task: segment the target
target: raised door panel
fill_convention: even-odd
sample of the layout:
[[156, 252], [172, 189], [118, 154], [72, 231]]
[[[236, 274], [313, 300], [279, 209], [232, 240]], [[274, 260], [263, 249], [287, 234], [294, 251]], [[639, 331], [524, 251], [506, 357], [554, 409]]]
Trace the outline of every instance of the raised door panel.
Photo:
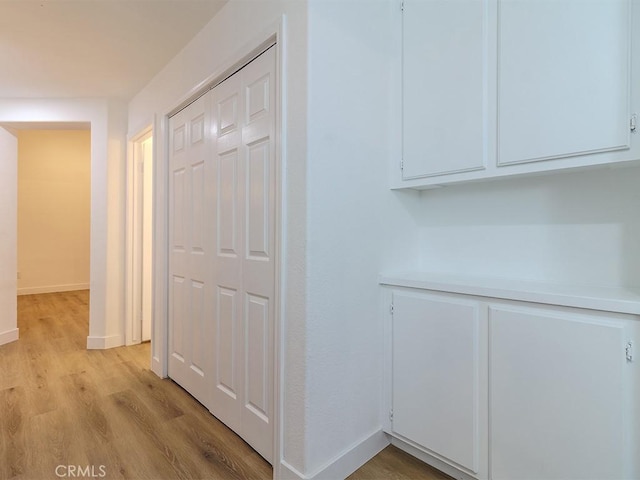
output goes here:
[[485, 450], [486, 420], [486, 389], [481, 385], [486, 379], [486, 317], [477, 301], [419, 293], [394, 292], [393, 297], [392, 395], [393, 413], [392, 427], [394, 434], [416, 446], [474, 475], [483, 475], [486, 470]]
[[206, 322], [207, 300], [205, 297], [205, 283], [200, 281], [192, 280], [190, 290], [190, 330], [189, 361], [190, 375], [194, 378], [192, 383], [199, 392], [199, 396], [194, 391], [194, 396], [204, 403], [207, 401], [206, 377], [208, 368], [207, 361], [208, 346], [206, 340]]
[[217, 175], [218, 181], [216, 187], [218, 201], [217, 216], [217, 255], [226, 257], [237, 258], [239, 253], [238, 237], [239, 239], [238, 224], [238, 153], [237, 149], [218, 155], [217, 162]]
[[213, 149], [215, 194], [213, 204], [216, 222], [214, 249], [213, 271], [217, 292], [214, 301], [215, 322], [213, 368], [215, 378], [211, 388], [210, 411], [235, 431], [269, 462], [273, 457], [273, 360], [275, 265], [275, 144], [274, 140], [275, 118], [275, 49], [270, 49], [213, 89], [212, 112]]
[[269, 339], [270, 335], [270, 304], [267, 298], [247, 294], [245, 307], [246, 315], [245, 334], [248, 347], [245, 353], [246, 387], [245, 385], [246, 398], [245, 403], [247, 408], [252, 414], [268, 424], [271, 416], [271, 401], [269, 397], [270, 387], [268, 383], [272, 377], [269, 374], [268, 367], [270, 363]]
[[492, 479], [497, 480], [564, 480], [594, 478], [612, 480], [626, 478], [625, 424], [632, 424], [624, 410], [626, 393], [625, 369], [631, 368], [625, 358], [626, 336], [622, 321], [535, 308], [496, 306], [490, 309], [490, 398]]
[[270, 228], [271, 214], [272, 216], [270, 198], [272, 177], [271, 176], [271, 145], [268, 137], [258, 142], [248, 146], [247, 173], [247, 199], [246, 246], [247, 258], [256, 261], [270, 262], [270, 249], [272, 228]]
[[573, 0], [551, 1], [529, 0], [498, 0], [498, 165], [504, 165], [553, 159], [599, 152], [628, 149], [630, 145], [630, 57], [631, 41], [629, 0]]
[[218, 308], [216, 312], [217, 326], [215, 348], [215, 389], [219, 390], [216, 396], [223, 395], [229, 398], [231, 402], [236, 402], [238, 397], [238, 377], [236, 373], [238, 369], [236, 352], [238, 340], [238, 291], [218, 287], [217, 304]]
[[205, 251], [205, 241], [204, 237], [205, 223], [205, 213], [207, 206], [205, 203], [205, 166], [203, 161], [192, 164], [191, 169], [190, 201], [192, 205], [192, 212], [193, 218], [191, 224], [191, 240], [192, 256], [196, 262], [198, 257], [203, 255]]
[[486, 23], [488, 6], [486, 0], [405, 0], [403, 15], [402, 101], [403, 109], [403, 180], [437, 175], [483, 169], [485, 165], [486, 151], [485, 139], [488, 118], [486, 109], [487, 79], [484, 61], [488, 46]]
[[[170, 375], [173, 374], [184, 365], [185, 348], [184, 339], [184, 330], [187, 326], [184, 322], [176, 321], [184, 316], [185, 308], [185, 278], [178, 275], [172, 275], [169, 291], [170, 295], [170, 327], [169, 331], [170, 347]], [[176, 361], [180, 365], [178, 368]]]

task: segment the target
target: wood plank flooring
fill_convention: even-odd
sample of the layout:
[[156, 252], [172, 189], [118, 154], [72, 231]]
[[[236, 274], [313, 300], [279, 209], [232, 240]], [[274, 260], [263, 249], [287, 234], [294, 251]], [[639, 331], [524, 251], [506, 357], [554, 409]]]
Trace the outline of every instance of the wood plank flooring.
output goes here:
[[[270, 480], [273, 474], [271, 466], [236, 435], [214, 417], [199, 403], [172, 381], [160, 379], [149, 370], [150, 344], [104, 350], [87, 350], [89, 291], [22, 296], [18, 298], [20, 340], [0, 347], [0, 480], [43, 480], [63, 478], [145, 479], [154, 480], [193, 479], [228, 480]], [[447, 477], [393, 447], [389, 447], [348, 478], [355, 480], [443, 480]]]
[[453, 478], [415, 458], [394, 446], [389, 446], [381, 452], [358, 470], [348, 477], [348, 480], [454, 480]]
[[18, 300], [20, 341], [0, 347], [0, 480], [33, 480], [58, 479], [56, 472], [71, 477], [67, 466], [86, 468], [81, 476], [112, 479], [272, 479], [272, 467], [235, 434], [211, 415], [206, 409], [172, 381], [160, 379], [149, 370], [150, 344], [106, 350], [86, 351], [88, 328], [88, 291], [22, 296]]

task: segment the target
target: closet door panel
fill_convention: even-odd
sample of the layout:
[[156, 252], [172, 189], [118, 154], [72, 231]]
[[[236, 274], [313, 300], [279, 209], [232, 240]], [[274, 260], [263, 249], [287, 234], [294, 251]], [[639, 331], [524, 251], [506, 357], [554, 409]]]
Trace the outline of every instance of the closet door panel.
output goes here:
[[214, 138], [213, 142], [215, 171], [215, 190], [213, 208], [215, 215], [215, 254], [213, 264], [213, 274], [217, 292], [214, 301], [215, 321], [213, 370], [215, 376], [213, 380], [210, 409], [213, 414], [242, 436], [241, 413], [243, 372], [242, 365], [242, 346], [243, 293], [242, 256], [244, 204], [240, 192], [243, 175], [244, 151], [241, 144], [240, 114], [241, 110], [240, 77], [236, 74], [224, 81], [212, 91], [213, 124]]
[[185, 229], [187, 220], [184, 214], [187, 210], [186, 201], [187, 153], [185, 141], [187, 127], [185, 111], [172, 118], [170, 124], [170, 144], [169, 217], [170, 221], [169, 232], [170, 255], [169, 276], [169, 355], [169, 376], [187, 388], [188, 384], [186, 359], [187, 353], [185, 342], [188, 338], [188, 324], [182, 320], [188, 315], [187, 282], [188, 271], [187, 256], [187, 237]]
[[212, 287], [207, 266], [210, 258], [211, 227], [205, 213], [208, 195], [205, 188], [210, 174], [210, 164], [207, 160], [210, 143], [207, 138], [208, 112], [208, 96], [204, 96], [170, 119], [170, 139], [169, 228], [170, 256], [169, 275], [170, 279], [169, 316], [169, 376], [186, 389], [203, 404], [208, 403], [209, 362], [208, 357], [210, 350], [208, 342], [211, 337], [211, 303], [206, 300], [211, 297]]
[[243, 99], [243, 118], [242, 147], [244, 152], [241, 194], [246, 214], [243, 220], [245, 235], [243, 241], [244, 250], [242, 263], [244, 300], [243, 334], [244, 400], [242, 412], [243, 436], [262, 456], [271, 461], [273, 445], [273, 378], [275, 263], [275, 93], [275, 48], [271, 48], [251, 63], [241, 71], [241, 83]]

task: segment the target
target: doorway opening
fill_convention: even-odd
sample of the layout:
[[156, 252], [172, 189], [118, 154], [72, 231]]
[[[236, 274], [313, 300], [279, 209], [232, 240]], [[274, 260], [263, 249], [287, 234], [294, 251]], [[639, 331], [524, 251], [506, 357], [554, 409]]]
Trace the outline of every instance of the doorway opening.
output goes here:
[[50, 327], [58, 332], [56, 336], [69, 334], [71, 338], [80, 331], [86, 336], [89, 331], [89, 315], [81, 312], [88, 311], [90, 294], [91, 254], [91, 128], [90, 122], [15, 122], [1, 125], [16, 137], [16, 176], [6, 181], [14, 182], [16, 196], [11, 207], [15, 212], [14, 232], [16, 243], [14, 254], [16, 268], [14, 294], [23, 299], [18, 301], [18, 325], [24, 320], [21, 306], [28, 305], [48, 311], [51, 305], [67, 304], [66, 315], [44, 315], [42, 319], [51, 322]]
[[91, 177], [91, 133], [89, 123], [74, 129], [64, 123], [55, 127], [28, 124], [17, 131], [18, 145], [18, 192], [17, 295], [24, 295], [89, 290], [90, 284]]
[[127, 315], [126, 344], [130, 345], [150, 341], [152, 336], [153, 296], [153, 181], [154, 174], [153, 153], [153, 130], [151, 126], [142, 131], [131, 140], [128, 158], [127, 179]]

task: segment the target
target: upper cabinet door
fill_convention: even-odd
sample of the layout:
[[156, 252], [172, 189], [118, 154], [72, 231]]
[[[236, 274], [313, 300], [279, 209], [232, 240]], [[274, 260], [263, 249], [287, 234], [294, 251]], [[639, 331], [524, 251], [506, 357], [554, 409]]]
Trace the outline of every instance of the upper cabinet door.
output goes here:
[[631, 14], [630, 0], [498, 0], [498, 63], [497, 67], [498, 95], [498, 165], [522, 163], [601, 152], [630, 149], [630, 103]]
[[403, 48], [402, 71], [403, 81], [403, 180], [484, 169], [486, 155], [484, 139], [487, 125], [486, 104], [487, 85], [485, 72], [487, 44], [487, 2], [482, 0], [405, 0], [403, 15]]

